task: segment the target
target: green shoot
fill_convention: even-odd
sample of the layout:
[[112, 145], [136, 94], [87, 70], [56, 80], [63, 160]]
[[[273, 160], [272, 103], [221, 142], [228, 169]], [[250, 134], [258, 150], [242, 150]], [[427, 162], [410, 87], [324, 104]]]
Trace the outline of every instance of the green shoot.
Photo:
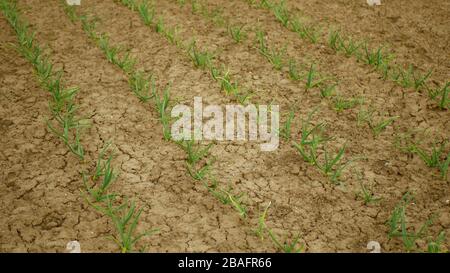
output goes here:
[[244, 195], [245, 194], [241, 193], [237, 195], [233, 194], [229, 191], [224, 191], [227, 195], [230, 203], [235, 209], [239, 214], [241, 218], [245, 219], [247, 217], [248, 211], [247, 213], [247, 209], [245, 206], [242, 202], [242, 198]]
[[153, 20], [155, 16], [155, 11], [153, 7], [151, 7], [150, 9], [148, 0], [144, 0], [139, 4], [138, 9], [138, 11], [143, 21], [146, 26], [150, 26], [153, 22]]
[[341, 43], [342, 39], [339, 31], [336, 31], [332, 30], [329, 35], [328, 43], [330, 47], [336, 51], [339, 51], [341, 48]]
[[294, 119], [295, 115], [295, 113], [293, 109], [289, 112], [289, 114], [286, 121], [283, 125], [279, 132], [279, 135], [286, 140], [288, 140], [291, 138], [292, 130], [292, 123]]
[[340, 175], [341, 170], [347, 165], [345, 164], [340, 163], [343, 157], [345, 150], [346, 146], [344, 144], [344, 146], [340, 148], [335, 156], [330, 156], [327, 150], [325, 148], [324, 151], [323, 165], [319, 161], [317, 157], [314, 157], [314, 165], [316, 165], [324, 174], [329, 175], [333, 178], [333, 182], [337, 180], [337, 179]]
[[449, 109], [450, 109], [450, 82], [447, 82], [444, 87], [440, 88], [441, 87], [437, 87], [436, 89], [429, 90], [429, 94], [431, 99], [436, 100], [438, 103], [439, 108], [444, 109], [442, 110]]
[[395, 120], [399, 118], [399, 116], [393, 116], [395, 117], [391, 117], [385, 120], [380, 121], [379, 123], [373, 124], [371, 123], [373, 122], [369, 122], [369, 125], [373, 132], [375, 136], [377, 136], [388, 126], [392, 124]]
[[363, 103], [363, 99], [359, 98], [345, 98], [341, 96], [336, 96], [333, 100], [334, 108], [337, 112], [341, 112], [345, 110], [347, 110], [353, 108], [359, 104], [361, 104]]
[[74, 23], [78, 20], [78, 17], [75, 10], [75, 6], [71, 6], [64, 3], [66, 2], [65, 0], [61, 0], [63, 3], [64, 10], [67, 15], [73, 24]]
[[301, 78], [300, 74], [298, 70], [297, 64], [296, 64], [295, 60], [291, 59], [289, 61], [289, 75], [291, 79], [295, 81], [299, 81]]
[[191, 58], [196, 66], [200, 68], [205, 69], [211, 66], [213, 57], [212, 54], [206, 51], [204, 52], [199, 51], [196, 46], [194, 41], [190, 47], [189, 52]]
[[358, 174], [358, 179], [361, 189], [360, 193], [358, 193], [358, 197], [360, 197], [363, 201], [365, 205], [369, 205], [369, 204], [378, 202], [382, 199], [380, 197], [376, 197], [373, 193], [372, 189], [369, 188], [365, 185], [364, 184], [362, 180], [362, 174], [360, 174], [359, 176]]
[[378, 69], [383, 65], [386, 64], [386, 66], [389, 62], [390, 58], [389, 56], [385, 56], [385, 54], [382, 47], [380, 47], [375, 51], [373, 51], [369, 50], [367, 43], [364, 43], [363, 46], [364, 51], [363, 60], [368, 64], [374, 66]]
[[295, 147], [302, 157], [304, 161], [308, 162], [308, 163], [312, 164], [316, 161], [317, 153], [318, 146], [329, 139], [322, 137], [322, 132], [325, 126], [325, 123], [320, 123], [314, 126], [312, 126], [311, 122], [312, 116], [318, 111], [318, 107], [309, 113], [306, 120], [302, 119], [301, 138], [299, 143], [293, 141], [293, 146]]
[[285, 1], [283, 0], [278, 4], [275, 4], [272, 8], [275, 16], [278, 21], [285, 27], [288, 27], [290, 16], [288, 11], [286, 7], [285, 6]]
[[153, 229], [136, 235], [136, 233], [138, 222], [142, 212], [142, 208], [137, 210], [134, 202], [130, 202], [126, 201], [117, 205], [114, 205], [115, 201], [115, 198], [106, 198], [106, 207], [99, 206], [90, 202], [93, 207], [100, 212], [106, 215], [111, 219], [114, 226], [118, 235], [114, 236], [111, 238], [120, 248], [122, 253], [132, 252], [136, 243], [145, 236], [149, 236], [159, 231], [157, 229]]
[[230, 35], [236, 43], [239, 43], [247, 37], [246, 34], [243, 29], [245, 27], [243, 26], [229, 26], [228, 29], [228, 31]]
[[259, 218], [257, 230], [255, 232], [260, 239], [263, 240], [264, 238], [264, 232], [266, 231], [269, 237], [277, 248], [286, 253], [298, 253], [302, 251], [303, 251], [303, 246], [301, 246], [299, 242], [300, 238], [299, 234], [290, 242], [281, 243], [280, 241], [275, 234], [271, 229], [267, 227], [266, 220], [267, 213], [269, 208], [271, 204], [271, 202], [269, 202], [269, 203]]
[[[311, 64], [310, 68], [307, 74], [305, 89], [305, 91], [307, 91], [311, 89], [322, 85], [325, 81], [329, 79], [330, 78], [325, 77], [321, 78], [322, 77], [318, 76], [317, 72], [314, 67], [314, 64]], [[318, 77], [320, 77], [316, 80], [314, 79]]]
[[[104, 157], [111, 143], [107, 143], [100, 153], [97, 162], [94, 175], [93, 174], [92, 179], [93, 185], [88, 185], [88, 179], [84, 173], [82, 174], [84, 185], [91, 198], [97, 202], [103, 201], [109, 198], [113, 198], [115, 194], [106, 194], [107, 191], [112, 184], [117, 178], [118, 175], [114, 172], [114, 170], [111, 166], [111, 162], [114, 154], [110, 154], [108, 158], [105, 161]], [[103, 181], [100, 183], [98, 183], [99, 178], [103, 176]]]
[[164, 22], [163, 18], [159, 18], [157, 23], [155, 27], [155, 31], [158, 33], [164, 33], [165, 29]]
[[426, 234], [428, 227], [432, 225], [433, 221], [430, 219], [425, 222], [419, 229], [417, 232], [411, 232], [407, 226], [406, 217], [406, 209], [408, 204], [412, 201], [413, 197], [407, 192], [402, 198], [401, 202], [397, 205], [392, 214], [388, 222], [390, 230], [388, 235], [389, 239], [397, 237], [401, 237], [403, 241], [404, 246], [407, 251], [410, 252], [416, 249], [416, 243], [417, 239], [423, 238]]
[[208, 191], [209, 192], [223, 204], [225, 205], [229, 203], [228, 195], [222, 190], [218, 188], [218, 183], [216, 179], [212, 178], [212, 182], [211, 185], [207, 183], [207, 181], [202, 182], [207, 189]]
[[130, 75], [129, 79], [129, 83], [133, 92], [138, 98], [140, 100], [143, 102], [147, 102], [149, 100], [153, 97], [153, 91], [155, 88], [155, 81], [152, 75], [145, 77], [142, 71], [135, 71]]
[[326, 98], [332, 96], [334, 93], [335, 89], [337, 85], [336, 83], [334, 84], [326, 85], [322, 85], [324, 86], [320, 88], [320, 95], [322, 98]]
[[171, 135], [170, 120], [171, 120], [170, 115], [168, 112], [168, 108], [170, 100], [169, 85], [168, 88], [167, 86], [163, 92], [162, 98], [157, 92], [156, 88], [152, 88], [153, 96], [156, 109], [159, 115], [159, 118], [162, 124], [163, 128], [163, 136], [166, 141], [170, 140], [171, 139]]
[[311, 43], [317, 43], [317, 42], [319, 38], [319, 31], [313, 26], [308, 26], [302, 22], [300, 18], [295, 18], [290, 21], [291, 25], [291, 30], [296, 33], [303, 39], [309, 39]]
[[265, 41], [265, 35], [264, 31], [260, 30], [257, 30], [256, 33], [256, 40], [258, 44], [258, 48], [261, 54], [265, 56], [269, 56], [269, 50], [267, 45]]
[[202, 148], [201, 149], [200, 145], [195, 146], [195, 141], [196, 140], [192, 139], [191, 140], [187, 140], [179, 141], [177, 142], [182, 149], [186, 152], [187, 156], [187, 163], [194, 165], [208, 155], [209, 155], [210, 149], [212, 147], [213, 143], [208, 144], [206, 147]]
[[265, 8], [270, 9], [275, 5], [269, 1], [271, 0], [260, 0], [260, 4], [258, 5], [262, 8]]
[[445, 241], [446, 237], [446, 235], [444, 231], [441, 231], [437, 237], [436, 240], [432, 240], [428, 243], [427, 252], [430, 253], [444, 253], [442, 245]]
[[187, 163], [187, 167], [189, 175], [194, 179], [200, 181], [204, 180], [210, 172], [212, 162], [207, 162], [205, 165], [197, 169], [193, 164]]

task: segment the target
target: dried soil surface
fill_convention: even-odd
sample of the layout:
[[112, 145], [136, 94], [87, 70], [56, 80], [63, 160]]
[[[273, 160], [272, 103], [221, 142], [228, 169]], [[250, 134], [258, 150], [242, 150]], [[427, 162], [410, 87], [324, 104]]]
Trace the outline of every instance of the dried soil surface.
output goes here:
[[[102, 53], [83, 31], [79, 22], [71, 23], [58, 1], [22, 0], [17, 2], [24, 16], [36, 32], [36, 40], [47, 47], [56, 66], [63, 69], [66, 85], [80, 87], [77, 99], [82, 115], [91, 118], [92, 125], [83, 135], [82, 143], [86, 146], [87, 159], [81, 164], [55, 136], [46, 129], [49, 95], [37, 83], [31, 66], [11, 45], [16, 43], [15, 34], [1, 13], [0, 18], [0, 97], [0, 182], [0, 252], [63, 252], [68, 241], [78, 240], [84, 252], [115, 252], [118, 248], [106, 237], [114, 231], [112, 224], [84, 202], [79, 190], [83, 185], [79, 171], [91, 169], [101, 148], [110, 139], [116, 148], [114, 164], [120, 171], [120, 178], [114, 185], [114, 190], [135, 199], [143, 209], [139, 230], [159, 228], [159, 233], [141, 240], [140, 245], [153, 252], [264, 252], [277, 250], [267, 237], [263, 242], [254, 234], [259, 214], [271, 200], [267, 223], [282, 238], [299, 234], [307, 252], [366, 252], [367, 241], [379, 241], [384, 252], [404, 251], [400, 239], [388, 240], [386, 221], [404, 193], [410, 190], [416, 198], [407, 211], [409, 221], [415, 228], [434, 215], [434, 223], [428, 232], [434, 236], [443, 230], [450, 234], [450, 182], [442, 180], [435, 169], [428, 168], [420, 158], [403, 153], [393, 145], [396, 134], [417, 128], [430, 130], [434, 139], [448, 139], [450, 112], [436, 109], [425, 94], [402, 88], [389, 81], [384, 81], [370, 67], [335, 53], [324, 45], [308, 43], [280, 25], [268, 11], [252, 8], [244, 1], [204, 1], [210, 8], [221, 7], [232, 23], [260, 26], [267, 32], [269, 45], [286, 47], [286, 53], [300, 63], [315, 61], [319, 70], [340, 79], [339, 92], [346, 96], [363, 97], [366, 105], [370, 105], [380, 117], [399, 116], [395, 123], [375, 138], [368, 126], [357, 126], [358, 107], [337, 113], [330, 102], [305, 91], [302, 85], [287, 78], [285, 71], [277, 71], [254, 49], [253, 36], [239, 45], [228, 36], [227, 31], [198, 14], [192, 14], [190, 6], [181, 7], [173, 0], [157, 1], [156, 13], [164, 16], [168, 26], [179, 25], [179, 36], [186, 41], [195, 36], [198, 46], [216, 52], [215, 62], [225, 64], [239, 83], [255, 93], [250, 102], [262, 104], [275, 103], [280, 105], [283, 119], [292, 105], [298, 110], [293, 130], [298, 137], [302, 118], [318, 106], [321, 111], [313, 117], [314, 123], [327, 122], [327, 135], [334, 137], [327, 148], [335, 151], [345, 143], [347, 147], [345, 158], [364, 156], [343, 173], [343, 184], [336, 186], [315, 168], [302, 160], [289, 142], [283, 141], [275, 152], [262, 152], [256, 142], [218, 142], [211, 152], [215, 156], [214, 173], [222, 183], [229, 183], [244, 194], [250, 217], [243, 221], [232, 207], [221, 204], [197, 181], [190, 178], [185, 169], [185, 154], [176, 144], [164, 141], [156, 110], [149, 104], [141, 103], [130, 90], [125, 74], [107, 61]], [[381, 7], [372, 8], [339, 0], [332, 3], [325, 1], [287, 1], [288, 5], [323, 23], [337, 24], [356, 37], [365, 37], [375, 44], [390, 43], [394, 49], [399, 63], [413, 63], [418, 66], [434, 69], [433, 80], [445, 83], [450, 72], [449, 45], [449, 4], [444, 1], [390, 1]], [[196, 68], [186, 54], [143, 23], [137, 13], [111, 0], [83, 1], [77, 12], [99, 17], [98, 30], [109, 34], [112, 43], [128, 48], [137, 61], [138, 67], [155, 75], [159, 89], [170, 83], [172, 96], [178, 102], [192, 105], [194, 96], [202, 96], [204, 104], [233, 104], [233, 99], [225, 95], [209, 73]], [[357, 194], [360, 190], [358, 171], [362, 179], [382, 201], [365, 206]], [[425, 239], [417, 243], [423, 248]]]

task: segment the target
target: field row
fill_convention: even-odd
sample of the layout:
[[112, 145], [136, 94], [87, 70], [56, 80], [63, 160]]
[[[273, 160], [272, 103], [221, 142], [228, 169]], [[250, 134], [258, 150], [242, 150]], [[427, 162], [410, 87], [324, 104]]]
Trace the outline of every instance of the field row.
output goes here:
[[[50, 41], [51, 55], [40, 47], [10, 1], [2, 1], [2, 10], [18, 37], [20, 53], [32, 64], [43, 88], [49, 90], [51, 101], [48, 128], [79, 160], [84, 200], [108, 219], [121, 252], [131, 251], [139, 239], [154, 232], [138, 232], [138, 220], [145, 214], [142, 226], [160, 226], [160, 234], [142, 239], [160, 251], [175, 249], [186, 243], [188, 251], [226, 250], [332, 251], [363, 251], [368, 241], [377, 239], [386, 251], [442, 251], [446, 242], [445, 231], [448, 227], [445, 199], [448, 195], [448, 169], [450, 158], [446, 128], [448, 121], [448, 83], [430, 89], [430, 73], [420, 74], [411, 68], [404, 70], [392, 64], [382, 48], [370, 50], [366, 44], [354, 41], [335, 31], [331, 31], [327, 42], [310, 26], [293, 17], [283, 2], [276, 4], [263, 1], [252, 5], [271, 12], [282, 26], [268, 17], [251, 27], [252, 13], [232, 16], [226, 2], [220, 4], [195, 1], [165, 1], [157, 2], [123, 0], [119, 1], [94, 1], [77, 8], [61, 5], [47, 12], [64, 12], [74, 25], [61, 27], [78, 33], [71, 40], [75, 46], [60, 46], [51, 28], [52, 17], [42, 20], [27, 11], [23, 16], [35, 25], [37, 40]], [[279, 104], [282, 110], [281, 145], [278, 151], [268, 154], [258, 152], [255, 143], [198, 143], [194, 141], [172, 141], [170, 109], [177, 103], [192, 104], [193, 96], [202, 96], [208, 103]], [[129, 104], [118, 104], [108, 89], [132, 92], [141, 103], [126, 99]], [[91, 91], [95, 76], [80, 74], [80, 64], [89, 65], [99, 76], [101, 85]], [[200, 213], [209, 219], [220, 218], [219, 227], [226, 236], [213, 232], [215, 224], [209, 221], [206, 230], [201, 228]], [[124, 172], [120, 180], [138, 180], [133, 186], [119, 186], [116, 182], [119, 171], [114, 167], [116, 160]], [[326, 55], [316, 44], [326, 44], [339, 54]], [[137, 199], [149, 209], [138, 210], [126, 196]], [[431, 107], [428, 99], [414, 89], [430, 93], [438, 108]], [[169, 217], [163, 207], [175, 202], [174, 218]], [[141, 190], [156, 187], [159, 182], [167, 186], [144, 195]], [[66, 76], [74, 83], [86, 88], [65, 88]], [[179, 226], [180, 217], [200, 230]], [[73, 59], [81, 49], [87, 54], [77, 62]], [[33, 12], [44, 11], [47, 5], [39, 4]], [[153, 153], [152, 146], [158, 153], [149, 161], [144, 158]], [[152, 117], [148, 125], [144, 125], [146, 113]], [[414, 201], [415, 205], [406, 217], [406, 209]], [[184, 207], [192, 217], [182, 217]], [[190, 240], [182, 244], [183, 231]], [[181, 191], [187, 200], [178, 202]], [[56, 68], [62, 61], [65, 72]], [[213, 233], [201, 240], [204, 231]], [[229, 213], [231, 208], [237, 212], [236, 218]], [[431, 128], [433, 140], [425, 133]], [[195, 199], [197, 211], [190, 209]], [[106, 100], [112, 105], [95, 104]], [[172, 249], [163, 243], [177, 244]], [[100, 59], [107, 60], [111, 65], [104, 65]], [[69, 56], [63, 57], [67, 50], [72, 51]], [[174, 198], [157, 197], [155, 193]], [[212, 199], [220, 201], [211, 206]]]

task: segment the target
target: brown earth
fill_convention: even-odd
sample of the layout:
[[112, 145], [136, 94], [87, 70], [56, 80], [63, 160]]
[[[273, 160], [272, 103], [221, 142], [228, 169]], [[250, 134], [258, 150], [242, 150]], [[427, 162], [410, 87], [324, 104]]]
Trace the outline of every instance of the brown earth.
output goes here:
[[[344, 172], [343, 183], [336, 187], [315, 168], [304, 162], [288, 142], [282, 142], [277, 152], [261, 152], [256, 143], [221, 142], [214, 146], [212, 154], [218, 158], [214, 165], [214, 173], [222, 183], [230, 183], [246, 194], [245, 202], [249, 210], [249, 220], [243, 221], [231, 207], [222, 205], [198, 182], [191, 179], [186, 172], [183, 152], [174, 144], [163, 140], [156, 112], [151, 105], [140, 103], [130, 90], [125, 75], [105, 59], [103, 54], [82, 31], [80, 23], [72, 24], [57, 1], [18, 1], [23, 15], [36, 31], [37, 42], [50, 48], [53, 62], [63, 69], [67, 85], [81, 87], [76, 99], [82, 114], [91, 118], [92, 126], [82, 137], [88, 154], [86, 162], [93, 162], [105, 141], [112, 140], [116, 149], [115, 163], [121, 174], [113, 189], [134, 198], [144, 208], [139, 229], [160, 228], [160, 233], [144, 239], [140, 244], [155, 252], [178, 251], [218, 252], [255, 251], [277, 251], [268, 239], [262, 241], [254, 235], [258, 216], [268, 201], [272, 202], [267, 222], [281, 238], [299, 235], [308, 252], [366, 252], [367, 241], [380, 241], [383, 251], [403, 251], [401, 240], [388, 240], [386, 221], [405, 191], [413, 191], [415, 198], [407, 213], [411, 225], [418, 226], [434, 214], [436, 219], [429, 233], [434, 236], [441, 230], [450, 231], [450, 190], [448, 181], [443, 181], [436, 170], [428, 168], [418, 157], [406, 155], [393, 146], [396, 134], [418, 128], [430, 130], [435, 139], [448, 139], [449, 111], [437, 110], [424, 94], [401, 88], [389, 81], [384, 81], [369, 67], [335, 53], [321, 44], [314, 45], [302, 40], [279, 24], [269, 12], [249, 7], [245, 1], [204, 1], [210, 7], [223, 7], [224, 14], [233, 23], [263, 28], [268, 34], [268, 44], [279, 47], [286, 46], [287, 54], [299, 63], [315, 62], [321, 72], [339, 78], [338, 92], [346, 96], [361, 96], [381, 117], [400, 116], [396, 122], [375, 139], [367, 126], [359, 127], [356, 122], [357, 108], [338, 113], [332, 107], [330, 102], [313, 93], [305, 93], [301, 84], [288, 80], [285, 71], [277, 71], [254, 49], [254, 31], [243, 44], [236, 44], [227, 34], [226, 29], [216, 26], [200, 15], [192, 15], [190, 5], [181, 7], [171, 0], [157, 1], [156, 13], [164, 16], [167, 26], [179, 25], [180, 37], [188, 42], [195, 35], [198, 46], [216, 52], [215, 62], [226, 64], [239, 83], [254, 92], [250, 102], [264, 104], [272, 102], [279, 104], [284, 115], [293, 106], [298, 109], [294, 130], [297, 137], [303, 117], [316, 107], [321, 107], [313, 121], [327, 123], [327, 133], [335, 138], [328, 147], [334, 151], [343, 144], [347, 144], [346, 158], [365, 157]], [[106, 238], [113, 230], [111, 223], [86, 204], [80, 194], [82, 183], [79, 171], [92, 168], [92, 164], [79, 162], [58, 139], [46, 130], [45, 119], [49, 114], [47, 107], [48, 95], [37, 85], [31, 66], [9, 45], [16, 42], [13, 31], [1, 14], [1, 65], [1, 165], [0, 252], [62, 252], [68, 241], [79, 240], [83, 251], [117, 251], [116, 246]], [[233, 100], [225, 95], [208, 73], [195, 68], [186, 53], [171, 45], [159, 34], [143, 25], [138, 14], [111, 0], [103, 1], [84, 1], [78, 11], [99, 17], [98, 30], [109, 34], [113, 43], [129, 48], [138, 61], [138, 67], [154, 73], [160, 88], [171, 82], [171, 95], [178, 101], [191, 105], [194, 96], [202, 96], [205, 104], [231, 104]], [[394, 44], [400, 63], [413, 63], [436, 69], [433, 78], [440, 82], [448, 81], [448, 29], [444, 28], [448, 17], [429, 14], [445, 14], [445, 7], [429, 5], [430, 1], [420, 1], [427, 9], [405, 8], [403, 13], [387, 4], [380, 9], [400, 17], [397, 21], [402, 23], [400, 30], [384, 26], [383, 31], [370, 31], [371, 17], [365, 13], [376, 13], [361, 5], [353, 6], [353, 13], [349, 15], [344, 1], [337, 1], [333, 12], [321, 1], [315, 1], [306, 14], [318, 20], [338, 14], [334, 19], [352, 35], [368, 36], [373, 43], [387, 42]], [[383, 201], [366, 206], [355, 194], [360, 190], [357, 170], [363, 174], [363, 182], [372, 186], [374, 193]], [[408, 22], [420, 22], [422, 16], [433, 32], [415, 30]], [[409, 47], [414, 33], [419, 44], [411, 55], [402, 49]], [[307, 1], [288, 2], [304, 10]], [[384, 22], [384, 14], [379, 11], [371, 19]], [[352, 23], [360, 16], [364, 17], [359, 24]], [[421, 250], [426, 241], [419, 240]], [[420, 54], [422, 46], [428, 53]]]

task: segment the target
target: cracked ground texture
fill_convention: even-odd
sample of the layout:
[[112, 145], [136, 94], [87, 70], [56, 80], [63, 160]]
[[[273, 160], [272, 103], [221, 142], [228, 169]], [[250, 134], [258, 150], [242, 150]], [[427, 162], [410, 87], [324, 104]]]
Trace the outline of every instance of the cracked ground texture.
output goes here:
[[[1, 66], [0, 151], [1, 181], [0, 188], [0, 252], [62, 252], [68, 241], [77, 240], [85, 252], [115, 252], [118, 248], [106, 237], [113, 232], [112, 224], [85, 203], [79, 190], [83, 186], [79, 171], [91, 168], [101, 147], [110, 139], [116, 148], [113, 163], [120, 172], [120, 179], [113, 185], [113, 190], [134, 198], [143, 209], [139, 230], [159, 228], [160, 232], [142, 240], [141, 245], [154, 252], [220, 252], [277, 251], [269, 239], [260, 240], [254, 233], [259, 214], [269, 202], [273, 202], [266, 222], [281, 238], [299, 236], [307, 252], [366, 252], [366, 243], [372, 240], [379, 241], [383, 251], [403, 251], [400, 239], [388, 240], [386, 221], [397, 203], [407, 190], [415, 193], [415, 204], [408, 207], [408, 218], [413, 226], [418, 226], [431, 216], [435, 215], [430, 234], [450, 230], [450, 183], [439, 178], [438, 172], [427, 167], [420, 159], [403, 153], [392, 145], [397, 132], [405, 132], [411, 128], [431, 129], [437, 139], [448, 138], [449, 112], [437, 110], [431, 107], [426, 95], [401, 88], [390, 82], [381, 80], [378, 74], [362, 64], [331, 51], [323, 46], [310, 44], [280, 26], [268, 12], [251, 8], [243, 1], [204, 1], [209, 8], [224, 7], [224, 14], [235, 24], [258, 25], [268, 32], [268, 44], [279, 47], [286, 46], [287, 54], [300, 63], [314, 61], [320, 71], [340, 79], [339, 92], [347, 96], [360, 96], [382, 116], [400, 116], [398, 120], [378, 137], [374, 138], [369, 128], [358, 127], [356, 123], [357, 108], [337, 113], [330, 103], [316, 95], [303, 92], [301, 84], [289, 80], [284, 73], [276, 70], [254, 48], [252, 36], [241, 44], [234, 43], [227, 34], [227, 30], [214, 24], [200, 15], [191, 13], [190, 6], [181, 7], [171, 0], [157, 1], [156, 14], [164, 16], [167, 26], [179, 25], [179, 36], [186, 41], [195, 36], [199, 47], [216, 52], [215, 62], [225, 64], [240, 84], [254, 91], [253, 103], [267, 104], [273, 101], [279, 104], [284, 116], [293, 104], [298, 110], [297, 119], [292, 128], [297, 137], [301, 127], [300, 119], [316, 107], [320, 107], [320, 113], [314, 116], [314, 123], [327, 122], [327, 135], [334, 137], [329, 147], [334, 150], [347, 143], [346, 158], [365, 156], [352, 165], [382, 200], [366, 207], [356, 193], [360, 190], [358, 176], [349, 169], [344, 174], [344, 184], [336, 186], [313, 167], [302, 160], [289, 143], [282, 141], [278, 150], [270, 153], [262, 152], [256, 143], [221, 142], [214, 146], [211, 154], [217, 158], [212, 171], [222, 183], [231, 184], [238, 190], [245, 193], [245, 203], [249, 210], [249, 218], [243, 221], [231, 207], [222, 205], [186, 173], [184, 152], [173, 143], [164, 141], [155, 109], [149, 104], [142, 104], [131, 92], [125, 74], [106, 60], [103, 54], [84, 33], [79, 23], [72, 24], [57, 1], [17, 1], [23, 15], [36, 32], [36, 39], [42, 45], [46, 45], [56, 66], [63, 69], [66, 85], [81, 88], [76, 98], [80, 114], [90, 118], [92, 126], [83, 133], [82, 140], [87, 152], [87, 159], [81, 164], [55, 136], [47, 131], [45, 121], [49, 115], [48, 104], [49, 97], [36, 81], [31, 67], [10, 44], [17, 43], [14, 34], [4, 17], [0, 15]], [[160, 89], [170, 82], [172, 97], [178, 102], [192, 105], [194, 96], [201, 96], [205, 104], [233, 104], [232, 97], [226, 97], [208, 73], [196, 68], [186, 54], [142, 23], [137, 13], [111, 0], [83, 1], [77, 11], [99, 17], [98, 31], [108, 33], [112, 44], [123, 45], [138, 60], [137, 67], [154, 74]], [[440, 64], [449, 62], [448, 55], [416, 59], [437, 70], [436, 80], [445, 82], [449, 68]], [[387, 27], [384, 33], [371, 33], [376, 42], [396, 34]], [[356, 34], [366, 32], [368, 22], [360, 26], [353, 25], [347, 30]], [[315, 8], [307, 15], [322, 18], [328, 11]], [[438, 26], [446, 19], [438, 16], [429, 24]], [[288, 1], [289, 5], [303, 7], [307, 1]], [[411, 62], [403, 51], [399, 56], [400, 61]], [[410, 40], [395, 39], [395, 44], [400, 46]], [[336, 1], [337, 8], [344, 9], [343, 1]], [[435, 52], [441, 52], [441, 45], [436, 44]], [[339, 16], [335, 20], [344, 24], [345, 20]], [[423, 246], [427, 241], [419, 240], [418, 245]], [[435, 48], [424, 43], [425, 48]]]

